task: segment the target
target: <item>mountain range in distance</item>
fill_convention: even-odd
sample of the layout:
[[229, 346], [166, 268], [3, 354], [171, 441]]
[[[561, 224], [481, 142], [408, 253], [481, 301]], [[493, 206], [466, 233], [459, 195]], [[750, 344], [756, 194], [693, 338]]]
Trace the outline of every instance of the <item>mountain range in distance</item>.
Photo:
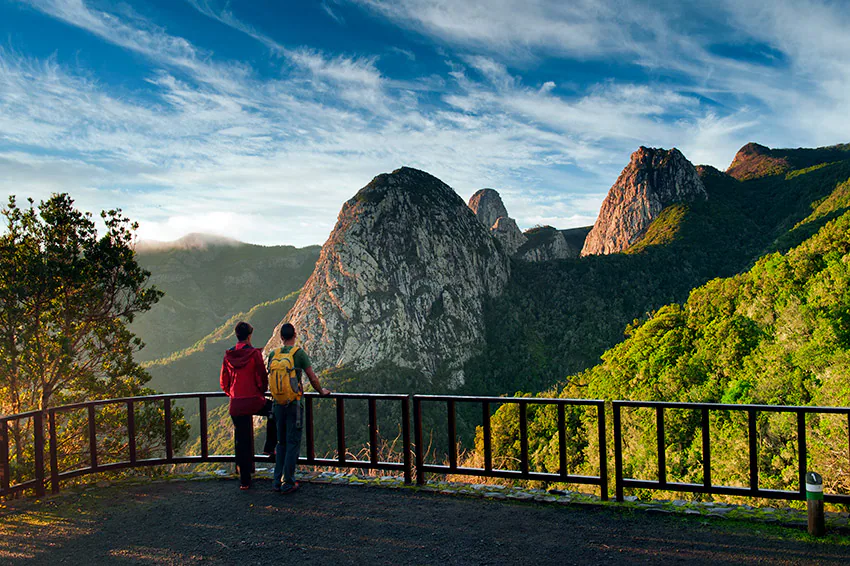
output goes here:
[[565, 230], [542, 226], [521, 232], [494, 189], [482, 189], [465, 204], [451, 188], [425, 172], [404, 168], [377, 177], [344, 204], [334, 230], [322, 248], [263, 247], [193, 234], [172, 244], [141, 244], [136, 248], [140, 263], [152, 273], [152, 282], [167, 293], [161, 302], [134, 322], [132, 328], [149, 346], [141, 351], [157, 390], [214, 390], [222, 351], [232, 342], [232, 323], [243, 317], [255, 325], [255, 342], [275, 346], [277, 326], [285, 319], [296, 323], [303, 344], [333, 387], [341, 390], [443, 392], [494, 394], [548, 390], [566, 377], [595, 365], [603, 353], [623, 340], [626, 326], [665, 305], [684, 302], [691, 290], [714, 278], [742, 272], [764, 254], [796, 246], [841, 210], [840, 206], [816, 222], [800, 223], [850, 178], [850, 144], [814, 149], [772, 149], [749, 143], [739, 151], [726, 173], [709, 166], [694, 167], [680, 151], [640, 147], [610, 190], [593, 227]]

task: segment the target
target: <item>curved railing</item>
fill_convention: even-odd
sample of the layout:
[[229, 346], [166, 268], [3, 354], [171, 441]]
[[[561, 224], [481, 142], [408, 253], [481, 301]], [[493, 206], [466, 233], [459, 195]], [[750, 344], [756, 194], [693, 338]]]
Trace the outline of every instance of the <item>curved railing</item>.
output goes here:
[[[337, 393], [327, 396], [335, 405], [336, 458], [316, 457], [314, 404], [319, 395], [308, 393], [305, 397], [305, 456], [300, 457], [299, 463], [314, 466], [394, 471], [403, 474], [406, 483], [411, 483], [414, 472], [418, 483], [423, 484], [428, 473], [598, 485], [602, 500], [608, 497], [608, 464], [606, 404], [613, 415], [614, 493], [618, 501], [624, 500], [624, 488], [636, 489], [801, 500], [806, 498], [805, 478], [808, 463], [807, 416], [815, 414], [844, 415], [847, 423], [847, 469], [850, 469], [850, 407], [781, 406], [625, 401], [605, 402], [601, 400], [522, 397], [477, 397], [353, 393]], [[221, 392], [198, 392], [91, 401], [0, 417], [0, 498], [31, 489], [38, 495], [45, 495], [48, 484], [53, 493], [59, 491], [61, 482], [93, 473], [145, 466], [235, 461], [233, 454], [209, 454], [208, 399], [226, 397]], [[759, 450], [757, 418], [758, 413], [789, 413], [795, 416], [799, 485], [797, 490], [762, 489], [759, 480]], [[715, 411], [746, 413], [749, 469], [747, 486], [718, 485], [712, 482], [712, 447], [708, 415]], [[671, 410], [695, 411], [700, 414], [703, 475], [701, 484], [669, 481], [666, 457], [669, 446], [665, 433], [665, 412]], [[655, 412], [655, 443], [657, 476], [655, 480], [626, 477], [624, 471], [623, 412], [629, 409], [649, 409]], [[568, 472], [566, 407], [585, 406], [596, 413], [595, 441], [599, 452], [598, 475], [573, 475]], [[559, 467], [555, 473], [531, 469], [530, 464], [527, 412], [529, 405], [555, 405], [557, 412], [558, 453]], [[57, 434], [57, 415], [81, 409], [87, 412], [88, 465], [67, 470], [60, 470]], [[515, 469], [501, 469], [494, 466], [492, 454], [491, 417], [495, 407], [508, 404], [518, 405], [519, 458]], [[126, 408], [126, 459], [108, 463], [99, 461], [96, 407], [124, 404]], [[483, 468], [474, 468], [458, 462], [456, 413], [458, 404], [476, 404], [480, 406], [483, 458]], [[136, 409], [141, 403], [161, 403], [164, 420], [164, 457], [138, 458]], [[198, 403], [199, 455], [175, 455], [173, 439], [173, 402], [195, 398]], [[32, 424], [32, 479], [11, 483], [9, 424], [28, 421]], [[351, 458], [346, 445], [346, 400], [365, 400], [368, 407], [368, 459]], [[401, 457], [392, 462], [380, 460], [378, 446], [378, 401], [396, 405], [400, 416]], [[427, 459], [422, 409], [424, 404], [445, 404], [445, 430], [448, 443], [445, 463]], [[824, 496], [826, 502], [850, 504], [850, 495], [831, 493]], [[270, 461], [269, 456], [255, 454], [255, 461]], [[411, 439], [411, 417], [416, 439]]]
[[[233, 454], [209, 454], [208, 399], [213, 398], [224, 398], [226, 394], [219, 392], [199, 392], [193, 393], [165, 394], [84, 402], [49, 408], [44, 412], [34, 411], [0, 417], [0, 497], [31, 489], [39, 496], [45, 495], [47, 483], [53, 493], [59, 492], [60, 482], [88, 474], [146, 466], [236, 461]], [[338, 393], [325, 397], [334, 401], [336, 406], [337, 458], [333, 459], [316, 457], [314, 434], [315, 429], [313, 403], [319, 395], [307, 392], [304, 396], [305, 415], [306, 457], [301, 457], [300, 462], [309, 465], [398, 471], [402, 473], [407, 483], [411, 481], [409, 414], [410, 397], [406, 395]], [[82, 409], [89, 415], [87, 424], [89, 466], [60, 471], [56, 421], [59, 414]], [[98, 434], [95, 408], [109, 405], [126, 405], [127, 459], [117, 462], [99, 463]], [[137, 452], [136, 408], [139, 403], [163, 402], [165, 457], [139, 459]], [[379, 461], [377, 448], [377, 404], [378, 400], [399, 403], [401, 411], [403, 454], [401, 462]], [[198, 406], [200, 455], [175, 455], [173, 447], [173, 401], [197, 398]], [[32, 479], [15, 484], [11, 483], [9, 423], [32, 420], [34, 451]], [[368, 404], [370, 445], [369, 460], [350, 459], [346, 448], [345, 425], [345, 400], [366, 400]], [[255, 461], [270, 460], [267, 455], [255, 455]], [[49, 459], [49, 470], [44, 463], [45, 451]], [[45, 414], [47, 418], [47, 436], [45, 436]]]

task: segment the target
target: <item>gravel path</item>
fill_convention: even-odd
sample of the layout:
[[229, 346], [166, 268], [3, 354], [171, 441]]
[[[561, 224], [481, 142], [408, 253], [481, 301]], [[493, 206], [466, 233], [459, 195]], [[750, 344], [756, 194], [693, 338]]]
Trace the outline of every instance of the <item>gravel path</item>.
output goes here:
[[494, 501], [376, 488], [307, 483], [294, 495], [273, 494], [268, 481], [259, 480], [251, 491], [239, 492], [234, 481], [214, 480], [110, 487], [34, 502], [14, 502], [0, 512], [0, 562], [11, 564], [295, 564], [606, 564], [619, 563], [760, 564], [847, 564], [850, 559], [850, 536], [835, 535], [813, 542], [801, 530], [757, 524], [651, 514], [626, 510]]

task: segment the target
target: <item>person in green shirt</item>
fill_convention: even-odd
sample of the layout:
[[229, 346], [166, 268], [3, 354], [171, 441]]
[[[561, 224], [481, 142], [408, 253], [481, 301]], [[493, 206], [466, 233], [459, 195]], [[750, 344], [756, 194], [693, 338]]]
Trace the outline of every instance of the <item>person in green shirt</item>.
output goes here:
[[[294, 478], [295, 471], [300, 450], [303, 426], [303, 405], [300, 400], [290, 402], [284, 405], [274, 401], [273, 412], [277, 430], [277, 444], [275, 452], [275, 465], [273, 479], [273, 490], [283, 493], [292, 493], [297, 489], [298, 485]], [[313, 388], [323, 396], [331, 394], [329, 390], [322, 387], [318, 378], [313, 370], [311, 361], [307, 353], [300, 346], [293, 355], [293, 360], [299, 385], [302, 378], [302, 372], [306, 374]], [[287, 354], [295, 345], [296, 331], [292, 324], [286, 323], [280, 327], [280, 335], [283, 342], [282, 351]]]

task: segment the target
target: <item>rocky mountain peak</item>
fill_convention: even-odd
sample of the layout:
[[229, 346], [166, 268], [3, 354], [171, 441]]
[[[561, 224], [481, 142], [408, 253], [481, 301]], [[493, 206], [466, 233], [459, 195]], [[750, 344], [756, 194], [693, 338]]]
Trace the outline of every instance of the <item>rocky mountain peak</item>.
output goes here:
[[469, 201], [468, 205], [482, 224], [489, 229], [493, 226], [500, 217], [509, 217], [508, 213], [499, 194], [496, 190], [489, 188], [484, 188], [473, 194]]
[[[501, 294], [509, 276], [509, 258], [452, 188], [425, 172], [403, 167], [390, 174], [379, 175], [343, 205], [336, 225], [323, 247], [316, 267], [285, 321], [295, 324], [302, 345], [313, 357], [318, 371], [340, 367], [358, 371], [380, 366], [413, 370], [427, 380], [438, 374], [448, 377], [449, 385], [458, 386], [464, 382], [463, 364], [484, 345], [483, 301]], [[276, 329], [266, 348], [279, 346]]]
[[694, 166], [675, 148], [668, 150], [641, 146], [631, 157], [629, 165], [624, 169], [604, 200], [596, 222], [585, 240], [581, 255], [606, 254], [623, 251], [639, 239], [649, 225], [667, 205], [707, 198], [706, 190]]
[[735, 156], [726, 173], [731, 176], [741, 181], [758, 177], [780, 174], [788, 171], [791, 167], [785, 155], [774, 155], [774, 151], [768, 147], [752, 142], [742, 147]]

